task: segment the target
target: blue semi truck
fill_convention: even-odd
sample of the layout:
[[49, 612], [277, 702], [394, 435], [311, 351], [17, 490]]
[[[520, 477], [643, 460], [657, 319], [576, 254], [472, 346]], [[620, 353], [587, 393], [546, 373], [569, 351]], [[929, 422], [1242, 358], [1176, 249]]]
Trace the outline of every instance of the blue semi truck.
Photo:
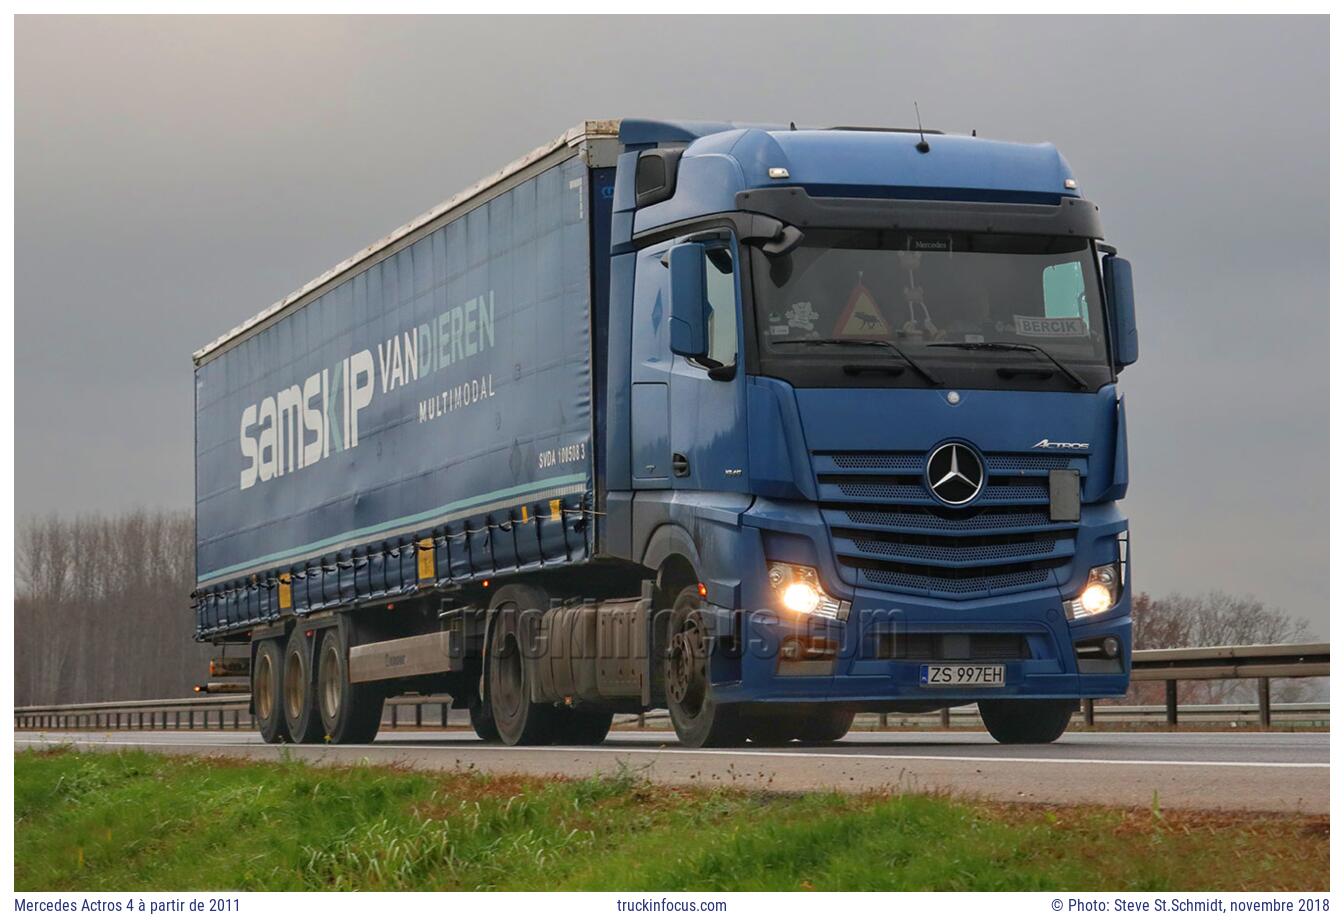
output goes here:
[[1131, 643], [1128, 525], [1117, 506], [1128, 484], [1125, 411], [1116, 376], [1138, 357], [1130, 265], [1104, 242], [1098, 215], [1056, 148], [920, 131], [631, 120], [585, 122], [365, 249], [196, 353], [196, 638], [220, 647], [211, 672], [248, 678], [255, 718], [266, 741], [365, 743], [375, 738], [385, 698], [403, 693], [448, 693], [481, 737], [513, 744], [600, 743], [616, 714], [666, 708], [682, 743], [693, 746], [829, 742], [846, 734], [857, 711], [918, 712], [973, 701], [999, 742], [1046, 743], [1061, 735], [1080, 699], [1120, 696], [1127, 690]]

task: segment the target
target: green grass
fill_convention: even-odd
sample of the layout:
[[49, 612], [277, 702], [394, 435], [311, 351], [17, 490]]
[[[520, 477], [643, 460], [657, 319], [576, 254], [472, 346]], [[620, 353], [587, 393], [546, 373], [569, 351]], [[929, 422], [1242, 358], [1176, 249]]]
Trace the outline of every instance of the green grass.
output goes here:
[[712, 890], [1218, 890], [1327, 889], [1328, 819], [1176, 813], [1160, 810], [1004, 806], [923, 795], [806, 795], [656, 786], [629, 772], [581, 780], [248, 761], [165, 757], [142, 752], [88, 753], [57, 749], [15, 755], [15, 884], [19, 890], [471, 890], [475, 889]]

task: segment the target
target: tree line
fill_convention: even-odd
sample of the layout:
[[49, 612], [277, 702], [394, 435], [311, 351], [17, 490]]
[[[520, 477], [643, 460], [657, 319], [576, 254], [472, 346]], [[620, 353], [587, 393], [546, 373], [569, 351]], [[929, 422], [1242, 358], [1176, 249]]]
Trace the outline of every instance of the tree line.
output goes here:
[[205, 679], [212, 646], [193, 641], [194, 622], [189, 596], [194, 584], [194, 523], [191, 513], [136, 511], [122, 513], [37, 517], [20, 523], [16, 537], [15, 705], [75, 703], [125, 699], [175, 698], [192, 695], [193, 685]]
[[[189, 596], [194, 584], [194, 521], [189, 512], [132, 511], [123, 513], [34, 518], [20, 524], [17, 536], [15, 628], [15, 703], [19, 705], [183, 697], [205, 678], [213, 646], [193, 641], [194, 621]], [[1214, 591], [1199, 595], [1136, 596], [1133, 609], [1136, 648], [1163, 648], [1309, 641], [1311, 634], [1306, 619], [1295, 618], [1251, 596]], [[1244, 681], [1187, 681], [1180, 684], [1182, 702], [1242, 701], [1254, 698], [1254, 686]], [[1320, 699], [1326, 695], [1324, 682], [1282, 680], [1273, 682], [1275, 700]], [[1129, 701], [1160, 702], [1164, 689], [1161, 683], [1134, 683]]]
[[[1151, 649], [1292, 643], [1315, 641], [1307, 620], [1287, 614], [1250, 595], [1232, 595], [1218, 590], [1196, 595], [1177, 593], [1155, 598], [1139, 592], [1132, 603], [1135, 649]], [[1248, 702], [1256, 698], [1255, 680], [1248, 680], [1179, 681], [1177, 688], [1180, 703]], [[1279, 679], [1271, 681], [1271, 699], [1283, 702], [1312, 701], [1328, 699], [1328, 681], [1323, 678]], [[1158, 703], [1166, 699], [1164, 682], [1132, 682], [1127, 702]]]

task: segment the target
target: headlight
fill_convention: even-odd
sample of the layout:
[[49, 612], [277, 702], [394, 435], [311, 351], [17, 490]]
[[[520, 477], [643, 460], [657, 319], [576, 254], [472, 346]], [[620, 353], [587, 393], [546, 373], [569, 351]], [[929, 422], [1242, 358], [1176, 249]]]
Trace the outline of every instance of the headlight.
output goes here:
[[1102, 614], [1112, 609], [1118, 599], [1121, 588], [1120, 563], [1116, 563], [1095, 567], [1090, 570], [1084, 589], [1078, 596], [1066, 604], [1066, 612], [1071, 620]]
[[767, 581], [781, 609], [791, 613], [845, 619], [849, 610], [849, 604], [832, 597], [821, 587], [817, 572], [814, 568], [784, 563], [772, 562], [767, 565]]

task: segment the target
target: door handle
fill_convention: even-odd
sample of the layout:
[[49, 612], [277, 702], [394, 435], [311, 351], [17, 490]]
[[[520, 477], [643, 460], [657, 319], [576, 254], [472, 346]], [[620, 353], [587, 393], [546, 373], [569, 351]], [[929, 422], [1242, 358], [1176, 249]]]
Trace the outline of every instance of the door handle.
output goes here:
[[690, 469], [689, 462], [685, 455], [680, 453], [674, 453], [672, 459], [672, 470], [675, 477], [681, 478], [688, 477], [690, 473]]

